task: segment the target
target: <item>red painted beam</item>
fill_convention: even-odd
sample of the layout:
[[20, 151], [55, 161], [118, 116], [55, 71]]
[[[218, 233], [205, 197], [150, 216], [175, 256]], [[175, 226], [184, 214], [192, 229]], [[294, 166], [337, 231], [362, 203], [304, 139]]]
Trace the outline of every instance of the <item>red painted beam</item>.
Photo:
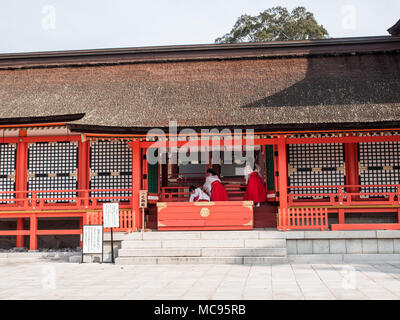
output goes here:
[[0, 230], [0, 236], [22, 236], [29, 235], [30, 233], [30, 231], [28, 230]]
[[80, 135], [72, 135], [68, 136], [42, 136], [22, 137], [12, 137], [4, 138], [4, 142], [7, 143], [25, 142], [25, 143], [46, 142], [68, 141], [80, 141], [81, 137]]
[[37, 235], [78, 235], [82, 233], [82, 230], [80, 229], [57, 229], [55, 230], [37, 230]]

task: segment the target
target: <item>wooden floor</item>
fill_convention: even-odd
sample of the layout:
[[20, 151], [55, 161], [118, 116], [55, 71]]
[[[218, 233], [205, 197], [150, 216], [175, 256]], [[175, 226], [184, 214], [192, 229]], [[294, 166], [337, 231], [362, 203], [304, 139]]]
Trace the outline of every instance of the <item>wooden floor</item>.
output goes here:
[[264, 202], [266, 203], [262, 203], [260, 207], [254, 207], [254, 227], [257, 228], [276, 228], [277, 226], [277, 218], [278, 206], [276, 203]]

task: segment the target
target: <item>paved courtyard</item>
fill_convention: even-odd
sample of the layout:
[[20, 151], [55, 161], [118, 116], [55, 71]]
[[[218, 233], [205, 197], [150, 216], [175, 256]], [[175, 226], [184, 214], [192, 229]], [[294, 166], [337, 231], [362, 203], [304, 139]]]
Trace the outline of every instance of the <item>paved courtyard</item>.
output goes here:
[[371, 299], [400, 299], [400, 263], [358, 264], [308, 264], [258, 265], [138, 265], [122, 266], [107, 264], [86, 264], [55, 262], [27, 262], [7, 260], [0, 262], [0, 299], [163, 299], [199, 299], [203, 300], [214, 299]]

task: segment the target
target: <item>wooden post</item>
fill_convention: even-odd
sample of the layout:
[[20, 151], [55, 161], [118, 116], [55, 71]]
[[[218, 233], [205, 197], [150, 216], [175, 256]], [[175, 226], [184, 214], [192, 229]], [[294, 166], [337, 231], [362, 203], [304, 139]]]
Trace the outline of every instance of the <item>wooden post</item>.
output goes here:
[[148, 178], [149, 180], [148, 173], [148, 167], [147, 152], [147, 148], [143, 148], [142, 151], [142, 162], [141, 166], [142, 170], [142, 189], [147, 190], [148, 190]]
[[345, 218], [344, 209], [339, 209], [338, 212], [338, 224], [345, 224]]
[[[345, 143], [345, 153], [346, 175], [346, 184], [349, 185], [358, 185], [359, 183], [358, 164], [358, 148], [357, 143]], [[349, 188], [348, 192], [359, 192], [359, 188], [353, 187], [354, 188]], [[354, 199], [359, 198], [353, 196], [352, 199]]]
[[[16, 247], [24, 247], [24, 236], [22, 235], [17, 235], [16, 238]], [[20, 231], [24, 230], [24, 218], [17, 218], [17, 230]]]
[[[16, 191], [26, 191], [27, 187], [27, 143], [20, 138], [20, 142], [17, 143], [17, 155], [16, 160], [17, 158], [16, 169]], [[24, 247], [24, 235], [16, 235], [16, 247]], [[24, 218], [17, 218], [17, 230], [21, 232], [24, 228]], [[16, 199], [21, 199], [26, 197], [28, 195], [25, 193], [16, 193]], [[26, 202], [20, 201], [21, 206]]]
[[[84, 142], [80, 141], [78, 143], [78, 189], [85, 190], [89, 189], [89, 149], [89, 142], [87, 141]], [[81, 191], [78, 195], [78, 197], [85, 197], [88, 195], [86, 191]], [[82, 230], [83, 221], [83, 217], [80, 217], [80, 229]], [[88, 200], [83, 200], [82, 203], [85, 207], [88, 206]], [[82, 246], [82, 242], [80, 239], [80, 246]]]
[[279, 174], [278, 178], [279, 184], [279, 204], [280, 208], [286, 211], [288, 207], [287, 190], [288, 170], [287, 159], [286, 138], [280, 135], [278, 145], [278, 170]]
[[[87, 141], [83, 142], [79, 141], [78, 144], [78, 152], [79, 156], [78, 163], [78, 189], [88, 189], [89, 187], [89, 183], [88, 178], [89, 174], [89, 142]], [[82, 192], [80, 196], [84, 195]]]
[[398, 208], [398, 219], [397, 223], [400, 223], [400, 208]]
[[142, 222], [141, 211], [139, 207], [139, 191], [141, 188], [141, 156], [140, 141], [133, 141], [132, 144], [132, 212], [136, 218], [135, 220], [137, 224], [135, 227], [139, 230], [142, 226], [141, 227]]
[[31, 213], [30, 218], [30, 246], [29, 250], [37, 250], [37, 226], [38, 222], [37, 221], [37, 217], [35, 213]]
[[275, 199], [277, 199], [276, 193], [279, 189], [279, 180], [277, 176], [275, 175], [275, 171], [279, 170], [278, 169], [278, 157], [276, 155], [278, 150], [278, 146], [277, 145], [273, 145], [273, 149], [274, 169], [274, 177], [275, 191], [274, 189], [275, 195]]

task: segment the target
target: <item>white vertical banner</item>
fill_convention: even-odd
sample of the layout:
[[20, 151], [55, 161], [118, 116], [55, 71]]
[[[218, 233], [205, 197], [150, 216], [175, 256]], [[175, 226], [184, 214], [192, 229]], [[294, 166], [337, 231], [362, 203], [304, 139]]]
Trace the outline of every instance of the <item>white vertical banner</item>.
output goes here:
[[119, 203], [104, 203], [103, 206], [103, 224], [104, 228], [119, 228], [120, 224], [119, 223]]

